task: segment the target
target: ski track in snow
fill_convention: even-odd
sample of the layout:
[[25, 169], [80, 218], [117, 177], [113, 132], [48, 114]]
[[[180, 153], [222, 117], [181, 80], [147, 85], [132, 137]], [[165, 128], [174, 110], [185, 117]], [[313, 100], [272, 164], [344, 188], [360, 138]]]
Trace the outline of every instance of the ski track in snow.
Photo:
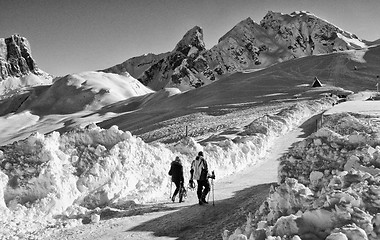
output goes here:
[[[53, 234], [44, 239], [68, 240], [72, 239], [95, 240], [122, 239], [126, 240], [139, 239], [153, 240], [156, 239], [164, 240], [173, 239], [221, 239], [222, 229], [214, 226], [224, 227], [227, 223], [221, 221], [218, 226], [217, 222], [223, 214], [228, 217], [228, 212], [225, 206], [234, 205], [234, 197], [237, 193], [248, 189], [252, 189], [250, 193], [245, 197], [254, 201], [258, 208], [264, 199], [268, 196], [268, 192], [271, 184], [277, 184], [277, 177], [278, 159], [290, 148], [293, 143], [300, 141], [312, 133], [315, 129], [315, 121], [320, 117], [320, 113], [310, 118], [298, 127], [283, 136], [278, 137], [260, 162], [241, 171], [214, 182], [214, 207], [212, 189], [208, 196], [209, 206], [199, 206], [197, 203], [196, 191], [192, 191], [188, 190], [188, 196], [184, 203], [171, 203], [168, 195], [168, 202], [148, 206], [135, 211], [133, 216], [120, 217], [116, 217], [93, 224], [88, 224], [69, 229]], [[209, 219], [214, 219], [210, 224]], [[236, 209], [232, 212], [240, 207], [235, 205]], [[236, 227], [230, 229], [232, 232]]]

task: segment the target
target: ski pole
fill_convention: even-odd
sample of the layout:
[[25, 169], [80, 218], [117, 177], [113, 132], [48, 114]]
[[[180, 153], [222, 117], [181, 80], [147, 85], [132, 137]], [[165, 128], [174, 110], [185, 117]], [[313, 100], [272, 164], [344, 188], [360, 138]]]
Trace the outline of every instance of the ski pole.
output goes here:
[[[209, 191], [207, 198], [207, 202], [209, 202], [209, 200], [211, 193]], [[211, 182], [211, 184], [212, 184], [212, 183]]]
[[212, 187], [211, 185], [212, 189], [213, 201], [213, 206], [215, 206], [215, 202], [214, 204], [215, 200], [214, 193], [214, 184], [215, 174], [213, 170], [212, 172], [211, 179], [211, 183]]
[[215, 206], [214, 201], [214, 183], [213, 178], [211, 183], [212, 185], [213, 201], [213, 206]]
[[172, 182], [171, 180], [170, 188], [170, 192], [169, 199], [171, 199], [172, 186]]

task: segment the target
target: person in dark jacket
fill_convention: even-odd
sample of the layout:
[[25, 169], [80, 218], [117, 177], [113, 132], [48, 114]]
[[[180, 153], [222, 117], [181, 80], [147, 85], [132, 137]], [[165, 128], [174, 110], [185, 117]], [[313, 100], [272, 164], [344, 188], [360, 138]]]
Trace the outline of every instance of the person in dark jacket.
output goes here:
[[[180, 158], [177, 156], [174, 161], [172, 161], [170, 170], [169, 171], [169, 175], [172, 176], [172, 182], [174, 182], [176, 186], [176, 188], [172, 197], [172, 201], [175, 202], [175, 198], [176, 196], [179, 192], [181, 187], [183, 187], [184, 180], [183, 171], [183, 167]], [[182, 202], [182, 198], [180, 196], [179, 201], [180, 202]]]

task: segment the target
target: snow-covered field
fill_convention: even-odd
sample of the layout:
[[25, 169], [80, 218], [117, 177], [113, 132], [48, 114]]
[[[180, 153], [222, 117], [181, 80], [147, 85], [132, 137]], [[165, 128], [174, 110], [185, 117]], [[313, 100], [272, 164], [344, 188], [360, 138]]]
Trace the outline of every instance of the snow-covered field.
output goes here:
[[[4, 227], [0, 230], [2, 239], [37, 239], [51, 228], [69, 227], [82, 224], [83, 219], [88, 218], [98, 209], [105, 206], [122, 207], [139, 203], [158, 202], [168, 195], [170, 183], [167, 175], [168, 167], [176, 155], [183, 159], [185, 169], [189, 169], [189, 165], [199, 150], [204, 150], [212, 170], [216, 171], [221, 178], [250, 165], [255, 164], [270, 146], [274, 138], [290, 130], [305, 118], [330, 107], [335, 100], [330, 98], [322, 98], [321, 100], [298, 103], [275, 114], [264, 116], [251, 121], [238, 136], [218, 142], [201, 145], [192, 138], [184, 138], [175, 144], [147, 143], [127, 132], [121, 131], [115, 126], [106, 130], [93, 125], [62, 134], [55, 132], [45, 135], [36, 133], [24, 140], [2, 147], [0, 154], [1, 179], [0, 206], [2, 213], [1, 223]], [[188, 179], [188, 171], [184, 177]]]

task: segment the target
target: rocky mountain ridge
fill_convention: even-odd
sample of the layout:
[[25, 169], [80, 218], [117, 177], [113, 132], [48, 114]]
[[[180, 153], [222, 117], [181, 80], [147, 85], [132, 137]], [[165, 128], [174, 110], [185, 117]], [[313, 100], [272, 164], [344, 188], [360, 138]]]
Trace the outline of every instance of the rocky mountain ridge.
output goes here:
[[[156, 55], [149, 54], [130, 59], [118, 65], [101, 71], [121, 74], [129, 69], [129, 73], [151, 89], [158, 90], [167, 87], [176, 87], [182, 90], [186, 90], [202, 86], [218, 79], [233, 72], [249, 69], [261, 69], [283, 61], [310, 55], [324, 54], [352, 49], [365, 48], [366, 44], [355, 35], [345, 31], [326, 21], [308, 12], [294, 12], [290, 14], [285, 14], [269, 11], [259, 23], [254, 22], [250, 17], [240, 22], [219, 39], [218, 43], [210, 49], [206, 50], [203, 38], [203, 29], [197, 26], [188, 31], [172, 51], [167, 53]], [[139, 64], [144, 63], [143, 69]]]

